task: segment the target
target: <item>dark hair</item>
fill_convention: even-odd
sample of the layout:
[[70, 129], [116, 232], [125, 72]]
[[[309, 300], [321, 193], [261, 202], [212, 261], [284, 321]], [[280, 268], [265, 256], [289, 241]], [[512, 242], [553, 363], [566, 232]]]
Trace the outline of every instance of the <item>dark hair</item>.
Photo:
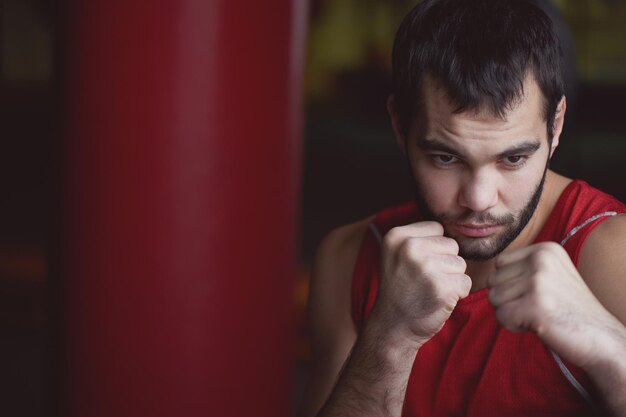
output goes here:
[[553, 136], [553, 124], [557, 106], [564, 93], [561, 50], [558, 38], [552, 28], [551, 20], [537, 7], [523, 0], [423, 0], [404, 19], [396, 34], [393, 50], [393, 89], [395, 110], [398, 115], [401, 129], [407, 134], [418, 109], [421, 96], [421, 85], [425, 76], [429, 75], [443, 87], [448, 97], [457, 107], [457, 112], [487, 109], [495, 115], [503, 117], [523, 96], [523, 83], [529, 73], [533, 74], [544, 97], [544, 116], [546, 121], [549, 141]]

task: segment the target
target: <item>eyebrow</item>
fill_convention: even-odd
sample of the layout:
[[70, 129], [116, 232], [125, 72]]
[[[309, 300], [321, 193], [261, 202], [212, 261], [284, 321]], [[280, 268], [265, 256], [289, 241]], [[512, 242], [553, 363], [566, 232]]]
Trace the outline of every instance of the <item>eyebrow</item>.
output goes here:
[[[462, 153], [447, 143], [439, 139], [433, 138], [426, 138], [418, 140], [417, 145], [422, 151], [437, 151], [442, 152], [456, 156], [461, 156]], [[521, 154], [531, 154], [537, 151], [541, 146], [540, 140], [532, 139], [517, 145], [502, 152], [496, 155], [496, 159], [500, 159]]]
[[506, 157], [518, 155], [531, 154], [537, 151], [541, 146], [541, 142], [538, 140], [532, 140], [520, 144], [515, 146], [500, 153], [497, 156], [498, 159], [506, 158]]
[[451, 146], [446, 143], [445, 142], [435, 138], [422, 138], [417, 141], [417, 146], [423, 151], [439, 151], [458, 156], [460, 153], [455, 149]]

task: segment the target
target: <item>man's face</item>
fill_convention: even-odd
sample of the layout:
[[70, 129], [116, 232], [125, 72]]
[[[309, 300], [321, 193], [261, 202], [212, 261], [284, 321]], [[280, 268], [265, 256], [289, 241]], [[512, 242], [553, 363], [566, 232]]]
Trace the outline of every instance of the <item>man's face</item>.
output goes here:
[[440, 222], [444, 226], [445, 234], [458, 242], [461, 256], [470, 260], [487, 260], [502, 252], [520, 233], [532, 217], [541, 195], [551, 149], [548, 144], [545, 121], [542, 114], [542, 95], [536, 83], [529, 76], [524, 85], [525, 96], [503, 119], [486, 112], [454, 113], [455, 106], [449, 102], [443, 90], [428, 78], [424, 82], [421, 118], [415, 121], [407, 138], [405, 147], [417, 189], [417, 199], [427, 218]]

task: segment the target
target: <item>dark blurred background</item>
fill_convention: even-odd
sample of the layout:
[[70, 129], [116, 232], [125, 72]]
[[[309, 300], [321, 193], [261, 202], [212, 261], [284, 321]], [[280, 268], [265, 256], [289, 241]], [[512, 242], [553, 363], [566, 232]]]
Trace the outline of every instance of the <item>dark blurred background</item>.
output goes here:
[[55, 92], [57, 85], [54, 81], [56, 25], [54, 1], [49, 0], [1, 0], [0, 5], [0, 67], [2, 112], [0, 130], [0, 414], [8, 416], [45, 416], [47, 390], [49, 339], [48, 328], [47, 285], [48, 281], [47, 266], [52, 226], [51, 211], [55, 185], [53, 179], [55, 159], [53, 154], [58, 137], [55, 118], [57, 103]]
[[[10, 416], [47, 416], [51, 362], [49, 352], [52, 325], [48, 305], [49, 285], [48, 266], [55, 227], [54, 207], [57, 190], [55, 179], [59, 162], [56, 153], [59, 138], [58, 115], [62, 100], [56, 80], [61, 56], [62, 9], [56, 0], [0, 0], [0, 65], [2, 113], [0, 143], [0, 414]], [[367, 216], [382, 208], [411, 198], [410, 185], [402, 158], [393, 141], [385, 108], [389, 88], [390, 56], [395, 28], [414, 2], [401, 0], [311, 0], [306, 78], [306, 111], [304, 168], [302, 176], [301, 263], [294, 299], [299, 311], [299, 328], [293, 351], [298, 364], [294, 386], [294, 402], [298, 401], [307, 372], [308, 360], [304, 315], [310, 263], [319, 240], [335, 226]], [[567, 125], [552, 168], [568, 176], [580, 178], [626, 201], [626, 188], [623, 184], [626, 162], [626, 117], [622, 114], [626, 93], [626, 2], [619, 0], [557, 0], [538, 2], [553, 16], [564, 41], [569, 78]]]

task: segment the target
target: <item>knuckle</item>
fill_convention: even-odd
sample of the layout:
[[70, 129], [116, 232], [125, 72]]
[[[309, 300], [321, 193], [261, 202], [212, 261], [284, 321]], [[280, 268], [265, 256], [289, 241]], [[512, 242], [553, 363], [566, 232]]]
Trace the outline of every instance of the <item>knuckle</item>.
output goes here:
[[496, 317], [499, 323], [506, 328], [510, 330], [510, 325], [512, 328], [512, 314], [513, 316], [512, 310], [510, 306], [504, 305], [496, 308]]
[[509, 331], [514, 332], [520, 331], [523, 327], [523, 319], [519, 315], [518, 311], [509, 305], [506, 304], [501, 306], [496, 309], [496, 317], [499, 323]]
[[559, 243], [553, 242], [545, 242], [540, 245], [537, 252], [548, 258], [554, 257], [555, 256], [559, 256], [567, 252], [565, 250]]
[[434, 234], [443, 234], [444, 230], [442, 225], [440, 223], [433, 221], [426, 221], [421, 223], [420, 222], [420, 226], [424, 228], [425, 230]]
[[530, 265], [534, 271], [542, 270], [549, 266], [551, 262], [551, 258], [552, 254], [551, 250], [545, 247], [541, 247], [531, 255], [530, 260]]
[[497, 288], [491, 288], [488, 293], [488, 299], [491, 304], [495, 306], [499, 305], [498, 304], [498, 299]]
[[554, 254], [554, 249], [548, 244], [544, 244], [539, 247], [535, 253], [534, 252], [535, 257], [542, 258], [548, 257]]
[[385, 235], [383, 239], [383, 244], [386, 246], [394, 246], [399, 241], [402, 239], [403, 234], [400, 228], [399, 227], [395, 227], [391, 229], [385, 234]]
[[463, 296], [467, 296], [471, 290], [472, 285], [472, 281], [470, 277], [466, 274], [461, 275], [461, 284], [463, 292]]
[[442, 236], [437, 238], [438, 243], [443, 247], [445, 251], [451, 253], [458, 254], [459, 250], [459, 247], [457, 242], [453, 239], [448, 237]]
[[551, 242], [545, 242], [543, 246], [543, 248], [547, 251], [551, 253], [559, 253], [563, 251], [563, 248], [559, 243], [550, 241]]
[[465, 296], [471, 287], [471, 281], [467, 275], [463, 274], [455, 275], [457, 274], [446, 277], [450, 279], [443, 280], [439, 280], [439, 282], [446, 282], [440, 285], [439, 292], [443, 300], [446, 300], [446, 303], [455, 305], [459, 298]]
[[448, 254], [452, 254], [457, 255], [459, 251], [459, 247], [457, 242], [454, 239], [443, 236], [435, 236], [427, 238], [432, 242], [438, 252]]
[[449, 268], [453, 271], [460, 273], [464, 273], [466, 269], [466, 264], [465, 260], [461, 257], [453, 255], [444, 255], [442, 258], [442, 262]]
[[432, 257], [426, 257], [420, 262], [421, 268], [421, 270], [426, 274], [430, 276], [436, 275], [440, 268], [436, 259]]
[[407, 238], [400, 243], [398, 249], [399, 255], [403, 258], [408, 259], [412, 259], [419, 250], [416, 240], [411, 238]]
[[[467, 264], [465, 260], [465, 259], [460, 256], [455, 256], [454, 258], [456, 261], [458, 265], [458, 267], [464, 271], [467, 269]], [[470, 278], [466, 275], [466, 276], [468, 279]]]

